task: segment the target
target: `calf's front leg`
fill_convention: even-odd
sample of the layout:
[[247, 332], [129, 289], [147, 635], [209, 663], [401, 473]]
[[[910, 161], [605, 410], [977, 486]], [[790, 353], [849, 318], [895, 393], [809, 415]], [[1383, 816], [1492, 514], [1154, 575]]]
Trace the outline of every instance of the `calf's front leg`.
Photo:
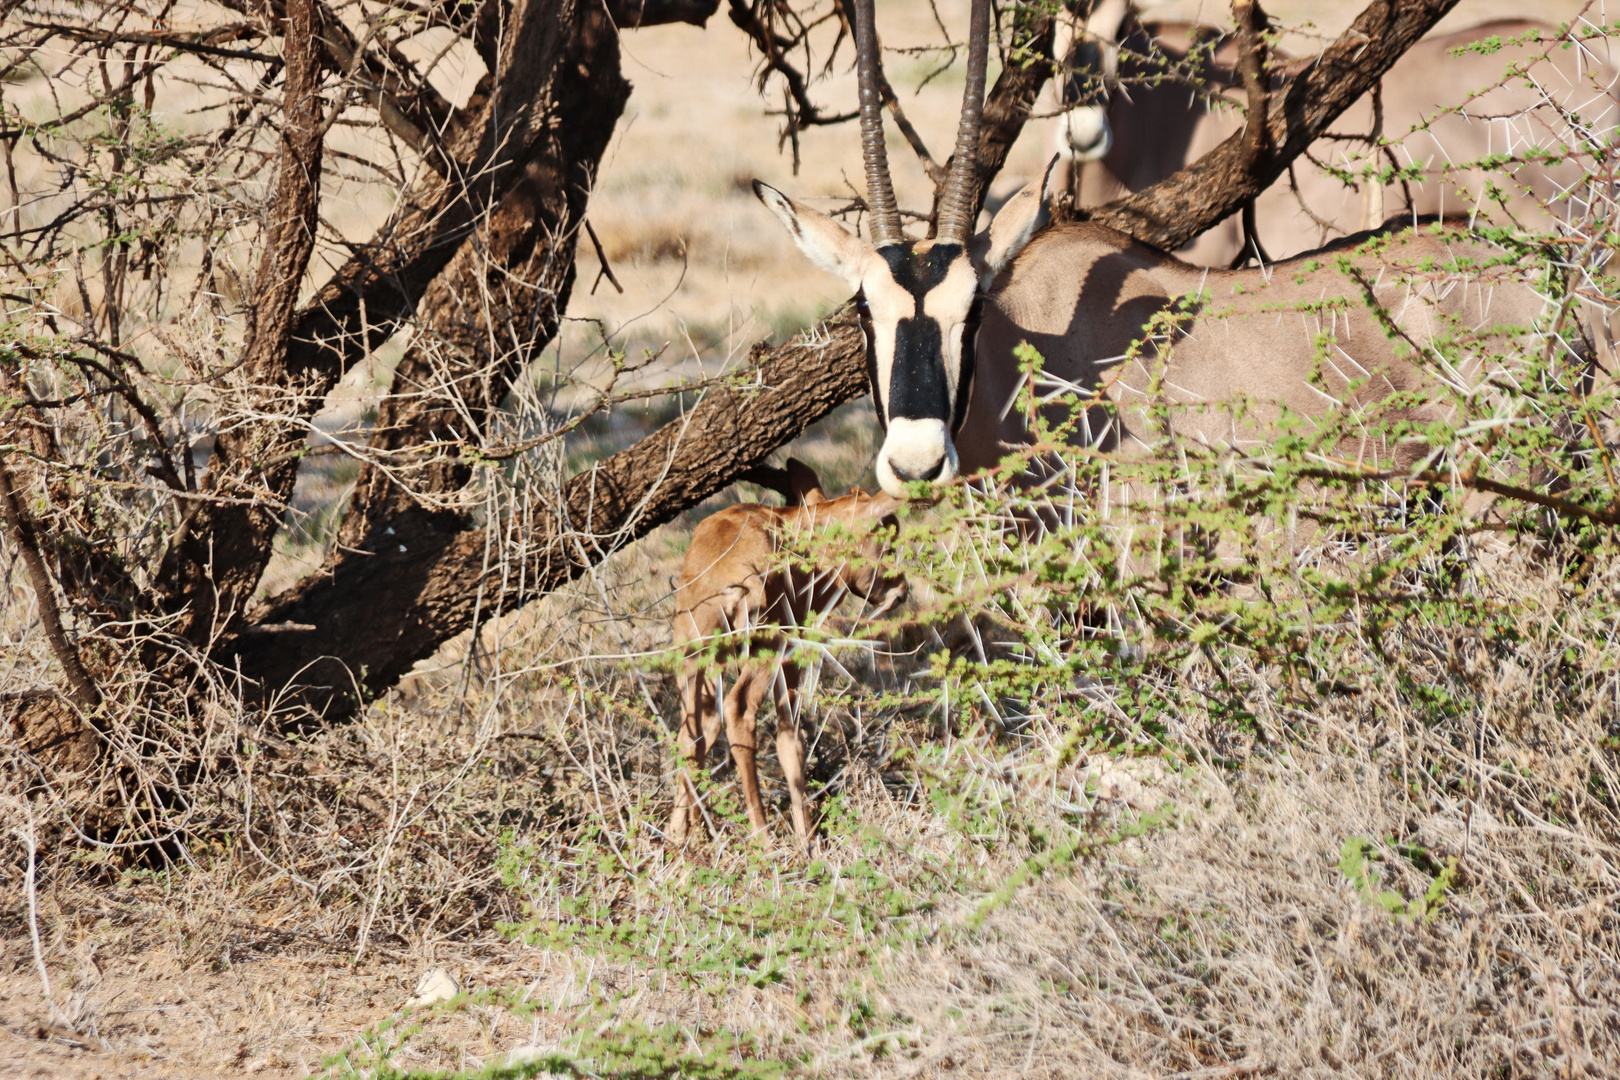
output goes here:
[[755, 835], [766, 833], [768, 825], [760, 793], [757, 766], [756, 730], [758, 709], [771, 688], [770, 669], [756, 664], [744, 665], [727, 699], [725, 721], [732, 757], [742, 786], [749, 818]]

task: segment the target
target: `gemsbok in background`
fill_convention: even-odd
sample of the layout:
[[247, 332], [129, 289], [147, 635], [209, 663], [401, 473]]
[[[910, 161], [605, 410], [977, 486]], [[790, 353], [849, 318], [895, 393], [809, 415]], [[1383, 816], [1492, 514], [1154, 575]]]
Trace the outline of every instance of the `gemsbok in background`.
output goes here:
[[[1375, 94], [1364, 95], [1255, 202], [1256, 233], [1267, 259], [1297, 255], [1345, 235], [1377, 227], [1392, 215], [1467, 217], [1481, 215], [1496, 225], [1544, 232], [1554, 227], [1552, 215], [1580, 217], [1584, 195], [1580, 165], [1540, 151], [1575, 144], [1606, 145], [1620, 128], [1620, 76], [1603, 37], [1571, 48], [1548, 47], [1560, 34], [1552, 24], [1526, 19], [1498, 19], [1421, 40], [1396, 62]], [[1123, 0], [1099, 0], [1055, 45], [1064, 72], [1054, 83], [1061, 112], [1050, 122], [1052, 144], [1061, 155], [1057, 186], [1072, 189], [1076, 207], [1092, 208], [1158, 183], [1208, 152], [1244, 126], [1235, 37], [1209, 25], [1141, 19], [1143, 6]], [[1246, 250], [1241, 224], [1234, 214], [1176, 253], [1191, 263], [1225, 268]], [[1309, 61], [1272, 52], [1271, 83], [1276, 91]], [[1375, 182], [1364, 174], [1370, 166], [1387, 171], [1387, 182]], [[1488, 170], [1474, 164], [1500, 155], [1512, 158]]]

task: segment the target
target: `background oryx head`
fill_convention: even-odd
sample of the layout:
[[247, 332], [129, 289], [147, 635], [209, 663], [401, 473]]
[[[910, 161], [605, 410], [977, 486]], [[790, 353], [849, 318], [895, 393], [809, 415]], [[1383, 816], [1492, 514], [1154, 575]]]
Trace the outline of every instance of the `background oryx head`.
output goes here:
[[1060, 65], [1060, 73], [1053, 83], [1061, 111], [1054, 130], [1054, 151], [1076, 162], [1096, 161], [1107, 155], [1113, 144], [1113, 135], [1107, 116], [1108, 94], [1117, 75], [1119, 38], [1135, 5], [1129, 0], [1095, 0], [1082, 18], [1059, 18], [1055, 28], [1053, 55]]
[[854, 7], [862, 137], [871, 233], [871, 242], [851, 234], [834, 220], [756, 180], [754, 192], [785, 224], [798, 247], [819, 266], [840, 276], [856, 290], [874, 402], [886, 435], [876, 459], [876, 473], [883, 490], [898, 497], [907, 481], [949, 481], [959, 471], [953, 436], [965, 416], [974, 364], [973, 339], [979, 297], [1044, 220], [1045, 178], [1004, 205], [986, 235], [971, 237], [978, 201], [976, 169], [989, 33], [989, 0], [973, 0], [966, 86], [957, 140], [940, 201], [935, 237], [915, 242], [904, 237], [888, 167], [882, 124], [873, 0], [856, 0]]

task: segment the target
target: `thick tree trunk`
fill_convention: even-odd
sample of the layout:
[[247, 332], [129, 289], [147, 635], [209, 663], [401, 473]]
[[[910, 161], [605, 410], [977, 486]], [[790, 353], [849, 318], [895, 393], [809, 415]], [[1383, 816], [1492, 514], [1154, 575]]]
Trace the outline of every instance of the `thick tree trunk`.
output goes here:
[[[405, 195], [395, 216], [364, 248], [339, 267], [302, 311], [287, 362], [290, 370], [323, 380], [329, 388], [353, 365], [393, 335], [416, 310], [416, 304], [488, 209], [498, 204], [522, 174], [523, 166], [562, 102], [546, 90], [554, 72], [557, 49], [565, 46], [558, 32], [573, 23], [557, 18], [557, 0], [517, 0], [502, 14], [503, 0], [486, 0], [474, 44], [496, 69], [439, 140], [446, 169], [426, 171]], [[716, 10], [719, 0], [612, 0], [606, 7], [620, 29], [685, 22], [701, 26]], [[504, 21], [505, 41], [495, 39], [495, 27]]]
[[[646, 25], [678, 19], [702, 21], [711, 0], [646, 0], [627, 12], [580, 0], [520, 0], [505, 13], [499, 78], [441, 137], [456, 169], [423, 176], [401, 214], [353, 258], [301, 313], [294, 306], [310, 255], [317, 215], [323, 118], [318, 95], [321, 54], [334, 35], [318, 33], [316, 0], [292, 0], [274, 9], [285, 20], [283, 124], [276, 188], [243, 359], [231, 372], [247, 389], [236, 399], [253, 410], [239, 430], [222, 435], [210, 469], [215, 491], [253, 494], [257, 506], [204, 505], [176, 491], [188, 526], [171, 548], [160, 582], [170, 610], [185, 614], [181, 628], [209, 650], [172, 649], [174, 621], [115, 564], [93, 523], [77, 530], [68, 492], [52, 498], [53, 519], [38, 538], [82, 625], [104, 624], [101, 638], [140, 639], [132, 653], [109, 648], [84, 652], [91, 679], [117, 674], [98, 665], [138, 663], [159, 680], [184, 687], [202, 664], [219, 660], [207, 635], [243, 604], [260, 578], [294, 483], [310, 421], [346, 369], [400, 326], [430, 288], [427, 323], [437, 337], [468, 342], [478, 331], [456, 324], [474, 308], [473, 296], [497, 279], [509, 288], [502, 327], [530, 326], [529, 339], [482, 390], [486, 407], [498, 401], [521, 362], [553, 334], [572, 279], [572, 232], [582, 217], [591, 181], [629, 90], [618, 69], [617, 14]], [[0, 699], [0, 715], [43, 766], [90, 770], [104, 743], [67, 699], [29, 692]], [[46, 424], [9, 366], [0, 366], [3, 442], [28, 445], [40, 461], [57, 461]], [[45, 473], [20, 456], [13, 486], [21, 500], [52, 491]], [[71, 696], [88, 701], [86, 682], [69, 669]], [[435, 421], [405, 417], [415, 428], [432, 431]], [[62, 635], [52, 633], [52, 648], [64, 657]], [[461, 481], [452, 475], [437, 486], [452, 490]], [[337, 34], [338, 47], [354, 49], [354, 41]]]
[[631, 90], [619, 73], [617, 30], [601, 5], [567, 0], [556, 9], [557, 20], [575, 24], [571, 49], [549, 90], [556, 102], [572, 103], [533, 149], [520, 179], [497, 208], [481, 222], [429, 288], [419, 304], [419, 331], [396, 369], [391, 390], [380, 407], [370, 446], [371, 462], [364, 467], [338, 534], [334, 560], [369, 558], [374, 545], [367, 534], [386, 533], [391, 518], [418, 506], [417, 496], [447, 496], [464, 488], [473, 472], [458, 446], [478, 447], [485, 434], [485, 422], [531, 359], [554, 338], [575, 277], [574, 249], [597, 168]]
[[866, 391], [864, 347], [859, 329], [846, 312], [825, 335], [772, 348], [757, 345], [733, 388], [712, 389], [692, 410], [640, 442], [568, 481], [558, 504], [541, 520], [468, 529], [458, 515], [414, 509], [391, 519], [392, 533], [368, 556], [341, 560], [330, 576], [315, 576], [278, 597], [257, 615], [269, 631], [242, 636], [226, 661], [272, 694], [297, 683], [302, 692], [282, 698], [338, 718], [392, 685], [418, 661], [479, 618], [510, 610], [565, 583], [729, 483], [832, 409]]
[[[547, 198], [584, 198], [540, 190], [495, 213], [519, 183], [566, 186], [578, 182], [559, 155], [576, 149], [556, 135], [559, 118], [578, 128], [600, 123], [595, 140], [605, 146], [628, 90], [619, 73], [616, 36], [607, 11], [570, 0], [529, 0], [513, 5], [496, 78], [442, 138], [440, 168], [425, 170], [394, 219], [326, 284], [277, 340], [251, 345], [247, 370], [278, 397], [267, 421], [252, 426], [247, 447], [223, 438], [211, 467], [216, 492], [258, 500], [253, 507], [207, 506], [195, 513], [164, 567], [167, 611], [187, 613], [187, 635], [200, 642], [233, 618], [260, 579], [294, 484], [308, 424], [348, 368], [395, 332], [464, 248], [503, 227], [510, 235], [510, 256], [519, 258], [537, 242], [514, 217]], [[702, 5], [649, 6], [642, 18], [691, 17]], [[577, 37], [586, 31], [616, 40], [582, 51]], [[316, 42], [305, 36], [303, 49], [288, 51], [314, 67]], [[581, 145], [586, 170], [593, 172], [603, 150]], [[287, 5], [289, 35], [297, 37], [294, 22], [301, 0]], [[561, 261], [572, 265], [571, 246]], [[312, 183], [318, 170], [303, 170]], [[465, 270], [449, 272], [466, 282]]]
[[286, 72], [276, 189], [252, 306], [244, 355], [232, 374], [238, 394], [233, 404], [254, 418], [222, 416], [207, 479], [209, 493], [242, 501], [195, 503], [172, 542], [158, 575], [166, 609], [184, 618], [177, 630], [199, 644], [212, 634], [223, 612], [229, 618], [256, 587], [270, 543], [281, 524], [284, 500], [296, 478], [298, 459], [287, 452], [306, 437], [295, 409], [287, 408], [284, 398], [308, 393], [308, 388], [284, 377], [285, 359], [294, 324], [296, 299], [314, 249], [319, 204], [322, 149], [325, 132], [320, 97], [320, 21], [314, 0], [287, 0], [283, 56]]

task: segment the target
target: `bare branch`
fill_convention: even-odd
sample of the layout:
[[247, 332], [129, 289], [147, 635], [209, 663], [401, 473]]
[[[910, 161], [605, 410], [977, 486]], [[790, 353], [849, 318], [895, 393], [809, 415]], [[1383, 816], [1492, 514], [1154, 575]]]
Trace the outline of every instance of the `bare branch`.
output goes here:
[[[1266, 33], [1270, 22], [1256, 0], [1233, 0], [1232, 10], [1237, 29], [1237, 69], [1246, 93], [1245, 125], [1242, 133], [1245, 168], [1252, 170], [1258, 168], [1269, 145], [1269, 127], [1267, 123], [1270, 99]], [[1254, 257], [1263, 264], [1271, 261], [1260, 243], [1255, 217], [1254, 200], [1250, 199], [1242, 207], [1243, 246], [1230, 267], [1235, 269]]]
[[[389, 543], [368, 557], [348, 560], [274, 598], [253, 613], [253, 621], [316, 626], [319, 631], [240, 639], [229, 649], [245, 673], [272, 693], [295, 679], [304, 685], [302, 702], [337, 717], [359, 704], [349, 699], [353, 673], [365, 672], [364, 694], [384, 691], [448, 637], [483, 619], [548, 592], [697, 503], [763, 464], [770, 453], [839, 405], [866, 393], [864, 338], [848, 309], [825, 326], [779, 347], [757, 346], [731, 388], [711, 390], [693, 409], [637, 443], [569, 480], [548, 520], [535, 523], [515, 559], [525, 568], [520, 575], [508, 568], [484, 580], [487, 528], [464, 529], [456, 516], [418, 510], [391, 519]], [[399, 627], [386, 641], [360, 631], [361, 624]]]
[[94, 709], [101, 703], [101, 694], [67, 635], [62, 622], [52, 580], [41, 556], [33, 527], [19, 504], [12, 475], [6, 464], [4, 453], [0, 453], [0, 515], [28, 573], [35, 595], [40, 619], [48, 642], [68, 681], [70, 698], [84, 710]]
[[[1003, 68], [985, 99], [974, 180], [976, 189], [970, 202], [973, 216], [981, 209], [990, 183], [1000, 171], [1030, 115], [1041, 89], [1053, 71], [1051, 55], [1055, 23], [1051, 14], [1020, 6], [1015, 10]], [[931, 219], [936, 220], [944, 187], [937, 180]]]
[[[321, 31], [315, 0], [288, 0], [286, 11], [284, 111], [276, 192], [264, 254], [260, 265], [241, 368], [256, 397], [279, 396], [285, 387], [285, 360], [294, 325], [295, 304], [315, 243], [324, 132], [315, 44]], [[211, 634], [217, 610], [232, 611], [256, 585], [270, 541], [280, 524], [280, 512], [272, 505], [251, 507], [200, 505], [185, 530], [171, 546], [159, 576], [167, 586], [169, 610], [188, 614], [192, 634]], [[216, 491], [239, 485], [247, 489], [263, 458], [274, 457], [288, 440], [301, 442], [305, 434], [297, 424], [265, 425], [244, 432], [222, 431], [216, 436], [211, 478]], [[267, 478], [273, 493], [289, 483], [296, 474], [296, 462], [282, 464]]]

